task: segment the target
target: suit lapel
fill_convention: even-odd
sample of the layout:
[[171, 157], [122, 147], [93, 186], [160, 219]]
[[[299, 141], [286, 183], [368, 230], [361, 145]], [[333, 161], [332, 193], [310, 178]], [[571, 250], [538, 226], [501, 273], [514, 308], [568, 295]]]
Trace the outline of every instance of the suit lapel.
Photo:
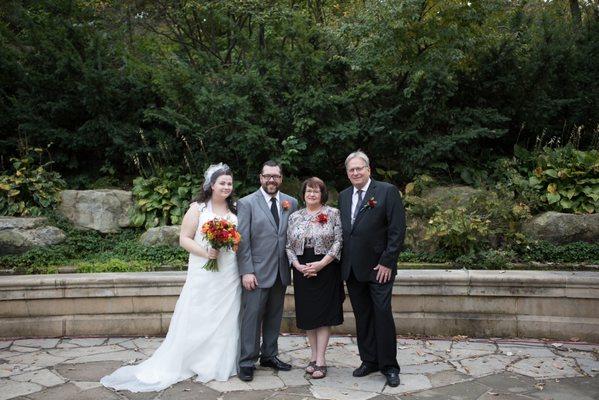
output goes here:
[[376, 181], [372, 180], [371, 181], [368, 189], [366, 192], [362, 202], [359, 206], [359, 211], [357, 216], [352, 227], [352, 231], [355, 226], [359, 223], [362, 217], [365, 213], [366, 212], [365, 205], [367, 204], [368, 200], [374, 196], [376, 185]]
[[263, 211], [266, 217], [270, 222], [275, 232], [277, 228], [276, 223], [272, 214], [270, 210], [267, 206], [262, 193], [260, 189], [255, 193], [255, 198], [254, 200], [257, 204], [259, 208]]

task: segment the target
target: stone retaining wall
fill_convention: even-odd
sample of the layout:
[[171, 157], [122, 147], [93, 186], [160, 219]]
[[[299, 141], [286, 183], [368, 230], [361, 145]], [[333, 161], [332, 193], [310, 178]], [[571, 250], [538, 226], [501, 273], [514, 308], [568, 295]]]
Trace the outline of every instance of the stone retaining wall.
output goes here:
[[[567, 339], [575, 337], [592, 342], [599, 342], [599, 272], [425, 270], [400, 270], [393, 291], [393, 308], [398, 335], [417, 334], [431, 336], [465, 335], [475, 337], [525, 337]], [[0, 278], [0, 337], [83, 336], [106, 335], [163, 335], [167, 330], [173, 308], [185, 279], [185, 272], [155, 272], [151, 273], [121, 273], [9, 276]], [[294, 320], [293, 287], [288, 287], [282, 332], [296, 332]], [[335, 333], [355, 333], [355, 324], [348, 298], [345, 300], [345, 324], [335, 328]]]

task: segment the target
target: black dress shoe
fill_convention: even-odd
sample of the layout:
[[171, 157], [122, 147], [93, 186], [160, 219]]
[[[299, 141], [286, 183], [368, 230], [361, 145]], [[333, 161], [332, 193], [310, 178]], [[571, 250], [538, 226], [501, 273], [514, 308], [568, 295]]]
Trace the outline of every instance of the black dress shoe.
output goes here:
[[383, 373], [385, 375], [387, 383], [390, 387], [396, 387], [400, 384], [399, 371], [400, 370], [394, 369], [390, 369]]
[[379, 370], [377, 367], [364, 363], [362, 363], [358, 368], [353, 371], [352, 375], [355, 377], [361, 377], [369, 375], [371, 373], [375, 372]]
[[260, 365], [264, 367], [272, 368], [276, 370], [284, 371], [288, 371], [291, 370], [292, 366], [282, 361], [275, 356], [274, 357], [266, 358], [261, 358], [260, 361]]
[[239, 369], [238, 376], [240, 380], [245, 381], [252, 381], [253, 379], [254, 371], [254, 367], [239, 367]]

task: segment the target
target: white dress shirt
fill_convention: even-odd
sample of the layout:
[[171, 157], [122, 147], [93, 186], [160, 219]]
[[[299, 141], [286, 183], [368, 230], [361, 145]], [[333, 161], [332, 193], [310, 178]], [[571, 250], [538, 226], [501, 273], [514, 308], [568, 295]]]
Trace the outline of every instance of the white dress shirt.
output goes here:
[[371, 182], [370, 178], [362, 189], [358, 189], [354, 187], [352, 198], [351, 213], [350, 215], [352, 216], [351, 221], [353, 225], [354, 219], [353, 217], [355, 212], [356, 207], [359, 207], [358, 200], [358, 190], [362, 190], [362, 200], [364, 200], [365, 196]]
[[280, 215], [281, 215], [280, 192], [278, 190], [275, 196], [273, 196], [269, 194], [261, 187], [260, 189], [263, 196], [267, 204], [267, 208], [270, 209], [271, 207], [271, 199], [274, 197], [276, 199], [276, 203], [279, 216]]

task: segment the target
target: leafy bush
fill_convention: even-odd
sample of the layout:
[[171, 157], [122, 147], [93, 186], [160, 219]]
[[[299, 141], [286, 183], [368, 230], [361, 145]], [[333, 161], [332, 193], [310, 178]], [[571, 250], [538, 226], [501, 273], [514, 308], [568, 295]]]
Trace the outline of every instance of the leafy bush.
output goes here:
[[[66, 184], [59, 174], [48, 170], [51, 162], [43, 164], [36, 161], [32, 154], [19, 158], [11, 158], [13, 173], [0, 175], [0, 215], [21, 216], [38, 216], [50, 209], [59, 202], [60, 191], [65, 188]], [[43, 149], [35, 149], [36, 153], [41, 154]]]
[[548, 210], [579, 213], [592, 213], [599, 210], [599, 151], [595, 150], [587, 151], [580, 151], [569, 146], [552, 149], [546, 148], [537, 156], [537, 165], [532, 175], [529, 176], [529, 185], [540, 193], [540, 197]]
[[443, 252], [450, 259], [464, 255], [474, 254], [484, 249], [501, 247], [509, 244], [522, 242], [525, 238], [519, 231], [520, 224], [530, 217], [530, 208], [525, 204], [515, 202], [514, 193], [506, 190], [501, 192], [486, 190], [474, 193], [460, 206], [448, 207], [444, 200], [426, 196], [422, 197], [414, 194], [421, 194], [425, 188], [431, 185], [434, 180], [428, 177], [420, 178], [416, 181], [407, 185], [405, 201], [407, 207], [412, 215], [428, 222], [424, 230], [424, 241], [430, 249], [437, 249]]
[[133, 226], [149, 228], [162, 225], [167, 225], [180, 224], [193, 195], [200, 187], [200, 180], [188, 174], [180, 174], [175, 171], [166, 171], [159, 176], [155, 176], [148, 178], [138, 177], [133, 181], [134, 185], [132, 190], [134, 198], [134, 205], [131, 210], [132, 214], [131, 219]]
[[455, 209], [450, 209], [437, 211], [428, 222], [424, 240], [427, 241], [435, 241], [440, 249], [446, 251], [450, 257], [456, 257], [463, 254], [469, 254], [479, 250], [484, 246], [490, 231], [490, 221], [468, 212], [466, 208], [460, 207]]
[[515, 156], [514, 160], [502, 159], [498, 160], [494, 168], [496, 172], [495, 176], [498, 182], [497, 188], [515, 191], [519, 199], [530, 207], [533, 211], [540, 212], [549, 210], [570, 213], [592, 213], [599, 210], [599, 151], [595, 150], [583, 151], [577, 150], [569, 145], [561, 148], [554, 148], [546, 147], [537, 152], [531, 152], [519, 147], [515, 147]]

